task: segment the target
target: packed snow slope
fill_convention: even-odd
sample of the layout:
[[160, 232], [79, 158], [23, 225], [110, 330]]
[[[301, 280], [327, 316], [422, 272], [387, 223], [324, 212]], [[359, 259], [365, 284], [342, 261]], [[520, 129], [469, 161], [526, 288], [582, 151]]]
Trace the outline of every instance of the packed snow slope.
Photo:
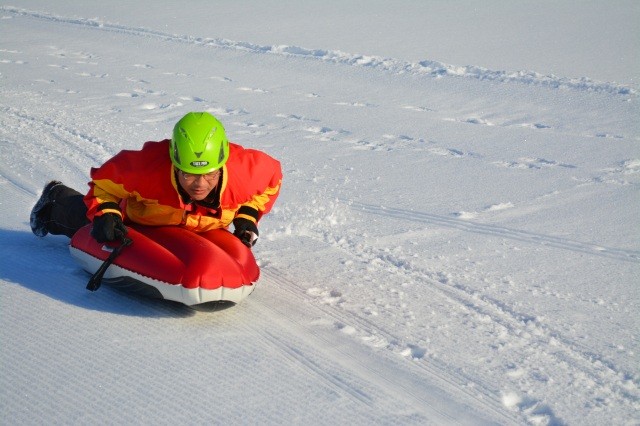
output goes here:
[[[528, 424], [619, 425], [640, 423], [639, 327], [640, 227], [640, 112], [636, 77], [600, 79], [585, 73], [554, 76], [530, 66], [521, 71], [490, 69], [481, 63], [446, 64], [428, 56], [412, 59], [422, 40], [409, 37], [396, 56], [380, 34], [368, 33], [367, 51], [345, 50], [330, 37], [302, 45], [305, 27], [286, 21], [291, 33], [275, 32], [283, 41], [265, 42], [239, 19], [232, 39], [219, 34], [207, 7], [188, 25], [191, 12], [163, 9], [147, 1], [96, 12], [94, 1], [73, 8], [53, 2], [29, 1], [0, 4], [0, 355], [0, 415], [6, 424]], [[221, 118], [232, 141], [268, 152], [282, 161], [285, 180], [276, 208], [261, 222], [261, 237], [254, 250], [263, 270], [255, 292], [236, 308], [216, 313], [199, 312], [180, 305], [134, 297], [104, 286], [94, 294], [84, 290], [88, 275], [73, 262], [64, 236], [35, 237], [29, 229], [28, 214], [47, 180], [58, 179], [84, 192], [89, 171], [122, 149], [138, 149], [144, 141], [168, 138], [176, 120], [189, 111], [206, 110]], [[283, 16], [258, 9], [274, 28]], [[572, 58], [548, 46], [557, 64]], [[349, 22], [337, 8], [326, 14]], [[575, 17], [594, 9], [575, 7]], [[475, 35], [459, 33], [458, 44]], [[397, 13], [416, 16], [409, 6]]]

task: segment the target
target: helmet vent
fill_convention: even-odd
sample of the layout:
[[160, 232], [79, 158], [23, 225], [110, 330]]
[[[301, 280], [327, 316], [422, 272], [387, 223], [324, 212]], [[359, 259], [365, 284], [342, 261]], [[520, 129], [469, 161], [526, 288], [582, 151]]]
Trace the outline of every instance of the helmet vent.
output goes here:
[[173, 148], [174, 154], [174, 159], [177, 164], [181, 164], [179, 153], [177, 145], [174, 145], [174, 150]]

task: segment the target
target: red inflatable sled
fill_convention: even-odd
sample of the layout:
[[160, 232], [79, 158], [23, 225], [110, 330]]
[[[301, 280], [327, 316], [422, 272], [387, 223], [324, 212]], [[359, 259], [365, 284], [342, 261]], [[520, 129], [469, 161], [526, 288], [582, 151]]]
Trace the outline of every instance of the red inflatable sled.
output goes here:
[[[217, 310], [232, 306], [246, 298], [255, 288], [254, 283], [259, 277], [260, 271], [251, 250], [226, 229], [218, 229], [202, 233], [196, 233], [174, 226], [157, 227], [129, 224], [127, 237], [133, 241], [130, 246], [124, 247], [106, 270], [102, 281], [114, 287], [146, 296], [179, 302], [189, 306], [206, 310]], [[70, 253], [84, 269], [92, 274], [98, 271], [117, 245], [98, 243], [90, 234], [90, 224], [79, 230], [70, 241]]]

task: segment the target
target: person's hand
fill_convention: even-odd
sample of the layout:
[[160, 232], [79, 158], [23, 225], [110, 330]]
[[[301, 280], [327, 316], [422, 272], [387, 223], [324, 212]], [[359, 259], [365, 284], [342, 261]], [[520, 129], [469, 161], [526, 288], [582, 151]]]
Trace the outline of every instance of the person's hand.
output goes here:
[[252, 221], [248, 219], [244, 218], [236, 218], [233, 222], [235, 228], [234, 233], [235, 236], [240, 239], [243, 244], [250, 248], [257, 242], [259, 233], [256, 224]]
[[106, 213], [94, 217], [91, 235], [100, 243], [119, 240], [122, 240], [128, 231], [126, 226], [123, 223], [121, 216], [115, 213]]

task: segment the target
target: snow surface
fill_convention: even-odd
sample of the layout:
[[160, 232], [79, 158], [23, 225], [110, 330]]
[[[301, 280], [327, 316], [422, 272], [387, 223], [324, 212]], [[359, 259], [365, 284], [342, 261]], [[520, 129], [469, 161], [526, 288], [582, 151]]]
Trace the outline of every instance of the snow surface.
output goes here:
[[[638, 105], [638, 2], [518, 2], [520, 9], [501, 1], [464, 8], [465, 3], [401, 1], [393, 10], [383, 2], [327, 2], [325, 8], [293, 2], [190, 2], [190, 7], [157, 6], [155, 2], [0, 2], [0, 192], [2, 244], [0, 248], [0, 414], [5, 424], [617, 424], [640, 424], [639, 324], [640, 230], [640, 109]], [[178, 117], [191, 110], [209, 110], [223, 121], [233, 141], [265, 151], [282, 160], [285, 177], [281, 198], [261, 225], [261, 239], [254, 250], [264, 272], [255, 292], [238, 307], [217, 313], [197, 312], [183, 306], [139, 298], [104, 287], [94, 294], [84, 289], [88, 276], [70, 258], [65, 237], [35, 238], [28, 227], [29, 212], [45, 182], [55, 178], [84, 191], [90, 170], [119, 151], [167, 137]]]

